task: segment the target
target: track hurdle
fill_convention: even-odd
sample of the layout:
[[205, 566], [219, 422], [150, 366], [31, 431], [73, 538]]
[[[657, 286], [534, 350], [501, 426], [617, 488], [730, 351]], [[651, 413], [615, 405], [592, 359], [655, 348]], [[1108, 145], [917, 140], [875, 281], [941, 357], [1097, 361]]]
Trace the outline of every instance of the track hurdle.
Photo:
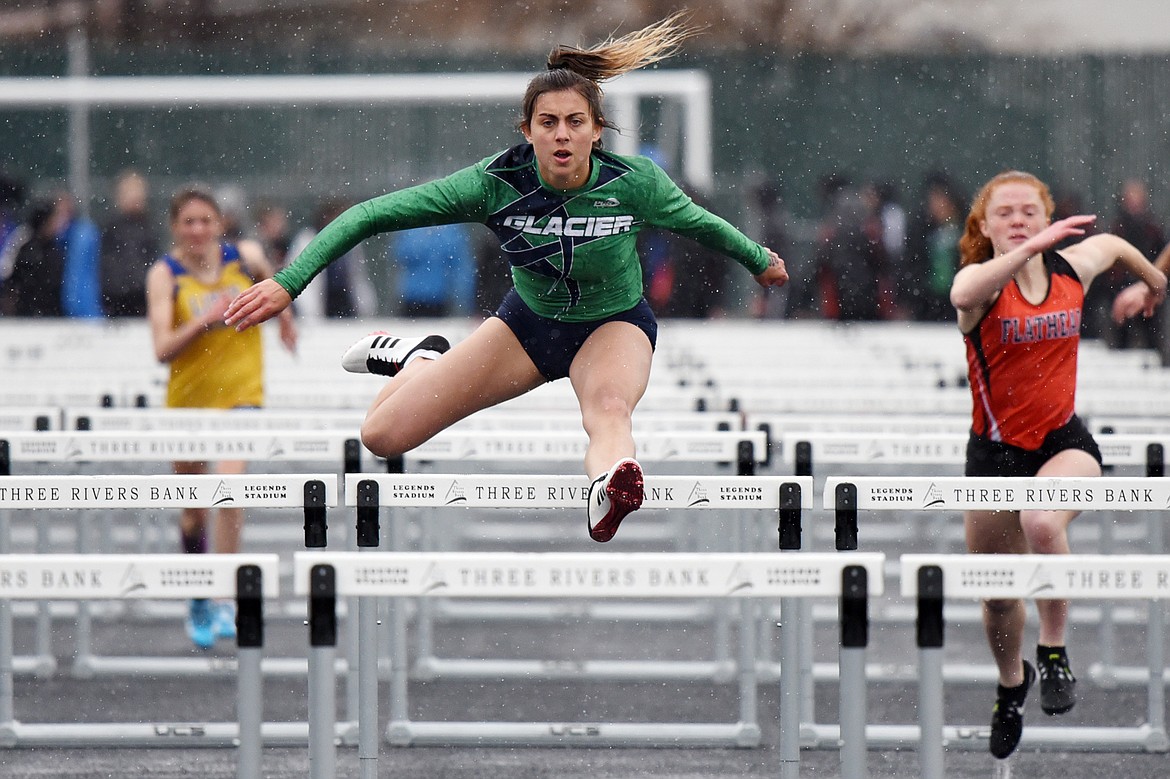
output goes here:
[[[824, 507], [835, 510], [840, 522], [856, 524], [858, 510], [906, 511], [929, 511], [1052, 509], [1141, 511], [1162, 512], [1170, 505], [1170, 479], [1159, 477], [1029, 478], [913, 477], [859, 478], [844, 477], [825, 480]], [[1135, 728], [1032, 728], [1028, 743], [1034, 746], [1054, 746], [1066, 749], [1101, 749], [1163, 751], [1167, 749], [1162, 676], [1165, 629], [1160, 595], [1144, 592], [1120, 597], [1148, 599], [1147, 661], [1150, 669], [1146, 678], [1148, 723]], [[869, 726], [867, 736], [871, 745], [906, 746], [928, 737], [919, 726]], [[944, 741], [952, 748], [986, 748], [988, 726], [946, 726], [932, 720], [932, 727], [940, 726]], [[1035, 556], [1054, 572], [1063, 560], [1092, 559], [1125, 561], [1129, 555], [1071, 556]], [[923, 630], [920, 603], [920, 647], [941, 648], [941, 611], [935, 612], [939, 630]], [[1071, 598], [1113, 599], [1116, 588], [1077, 589]], [[812, 726], [813, 741], [833, 743], [832, 726]], [[960, 555], [994, 567], [1003, 555]], [[931, 663], [938, 662], [937, 676], [942, 677], [941, 654], [929, 655]], [[1060, 591], [1043, 589], [1044, 597], [1064, 598]], [[1037, 589], [1005, 597], [1036, 597]], [[974, 590], [976, 597], [1001, 597]], [[936, 595], [935, 608], [941, 609], [941, 595]], [[942, 691], [926, 690], [931, 699]]]
[[[262, 600], [279, 594], [279, 556], [272, 554], [192, 555], [22, 555], [0, 554], [0, 598], [4, 600], [81, 599], [121, 600], [146, 599], [236, 598], [238, 611], [237, 723], [21, 723], [14, 712], [11, 631], [0, 630], [0, 747], [68, 746], [144, 747], [239, 746], [239, 776], [259, 778], [262, 723], [261, 655], [263, 644]], [[0, 485], [0, 499], [16, 489], [51, 491], [70, 488], [62, 485], [20, 488]]]
[[[434, 479], [451, 482], [451, 489], [464, 494], [447, 505], [490, 511], [502, 508], [517, 510], [570, 509], [580, 516], [589, 484], [577, 477], [538, 476], [416, 475], [411, 476], [350, 474], [346, 478], [346, 504], [358, 506], [359, 524], [373, 531], [359, 531], [359, 537], [379, 532], [378, 507], [435, 509], [445, 504], [428, 500]], [[418, 653], [412, 671], [420, 678], [449, 676], [510, 678], [586, 678], [598, 675], [639, 680], [655, 678], [676, 679], [734, 679], [734, 664], [728, 648], [729, 619], [720, 611], [714, 622], [717, 654], [712, 661], [627, 661], [552, 663], [542, 660], [436, 658], [430, 638], [431, 609], [420, 604], [418, 624]], [[655, 508], [676, 511], [683, 508], [752, 511], [758, 518], [764, 510], [778, 515], [796, 514], [812, 505], [812, 480], [776, 477], [726, 476], [715, 474], [686, 477], [659, 476], [648, 478], [647, 500], [634, 519], [650, 518]], [[627, 619], [653, 611], [644, 607], [603, 608], [603, 604], [583, 604], [584, 609], [542, 609], [542, 619], [563, 619], [570, 616]], [[406, 652], [394, 617], [389, 622], [391, 651], [402, 658]], [[715, 546], [717, 551], [745, 551], [708, 532], [704, 546]], [[393, 520], [390, 525], [392, 550], [402, 551], [401, 530]], [[518, 618], [526, 608], [492, 605], [493, 612]], [[693, 618], [695, 612], [663, 607], [662, 611], [675, 618]], [[467, 609], [472, 616], [483, 617], [485, 610]], [[723, 531], [728, 538], [735, 536], [739, 526]], [[529, 517], [525, 524], [539, 524]], [[650, 485], [663, 485], [654, 492]]]
[[[960, 475], [966, 460], [967, 435], [948, 433], [860, 433], [803, 431], [778, 436], [785, 462], [795, 473], [812, 475], [815, 465], [846, 466], [871, 466], [885, 469], [909, 466], [932, 466], [939, 475]], [[1170, 444], [1170, 438], [1147, 435], [1117, 435], [1104, 433], [1097, 436], [1103, 456], [1106, 476], [1118, 467], [1144, 472], [1149, 477], [1163, 476], [1164, 453]], [[1101, 685], [1144, 684], [1145, 669], [1120, 668], [1115, 665], [1114, 610], [1112, 603], [1105, 603], [1082, 618], [1097, 622], [1102, 642], [1101, 661], [1087, 671]], [[955, 551], [945, 546], [961, 539], [953, 522], [948, 521], [943, 512], [931, 512], [929, 534], [937, 539], [936, 552]], [[1145, 552], [1162, 551], [1161, 517], [1156, 512], [1148, 512], [1144, 535], [1150, 546]], [[1104, 554], [1114, 552], [1116, 528], [1107, 515], [1096, 526], [1099, 537], [1097, 551]], [[897, 528], [883, 525], [866, 529], [867, 538], [889, 543], [899, 542], [903, 539], [890, 534]]]
[[346, 430], [356, 438], [365, 414], [358, 410], [331, 410], [321, 409], [297, 412], [291, 411], [279, 412], [264, 408], [246, 409], [160, 408], [84, 408], [64, 408], [61, 413], [63, 430], [83, 430], [101, 433], [148, 431], [189, 433], [211, 431], [231, 432], [329, 430]]
[[0, 439], [8, 443], [10, 462], [14, 464], [75, 464], [101, 462], [168, 463], [172, 461], [209, 461], [238, 460], [252, 462], [336, 462], [341, 470], [356, 471], [361, 469], [363, 449], [355, 435], [344, 430], [252, 431], [211, 430], [194, 432], [189, 430], [96, 432], [83, 430], [0, 434]]
[[[549, 509], [581, 510], [589, 485], [582, 477], [518, 475], [502, 476], [454, 475], [379, 475], [349, 474], [345, 481], [345, 503], [357, 507], [358, 545], [369, 553], [379, 544], [379, 507], [410, 506], [437, 509], [445, 507], [512, 510]], [[751, 507], [776, 513], [779, 531], [799, 523], [800, 512], [812, 505], [810, 479], [714, 475], [685, 477], [665, 476], [648, 478], [642, 511]], [[394, 744], [439, 743], [570, 743], [588, 735], [587, 743], [604, 743], [593, 726], [578, 730], [552, 725], [517, 733], [513, 727], [486, 742], [466, 729], [439, 723], [411, 723], [407, 709], [406, 628], [404, 609], [397, 608], [392, 615], [390, 700], [391, 728], [387, 735]], [[731, 732], [722, 732], [723, 742], [738, 746], [741, 739], [758, 739], [756, 720], [756, 676], [752, 614], [746, 602], [741, 605], [743, 629], [749, 634], [740, 638], [739, 684], [742, 723]], [[377, 615], [374, 600], [359, 598], [359, 633], [372, 636]], [[377, 679], [377, 657], [367, 651], [359, 657], [359, 678]], [[361, 683], [358, 708], [364, 713], [378, 706], [367, 697], [376, 694], [376, 685]], [[376, 754], [377, 747], [368, 734], [359, 734], [361, 754]], [[622, 733], [619, 726], [615, 743], [637, 743], [638, 733]], [[578, 662], [579, 673], [598, 672], [603, 664]], [[529, 663], [535, 673], [546, 673], [548, 664], [540, 660]], [[644, 673], [653, 670], [651, 663], [642, 663]]]
[[[583, 460], [588, 446], [588, 438], [581, 429], [573, 431], [510, 431], [507, 436], [495, 431], [445, 431], [405, 455], [403, 469], [418, 471], [434, 463], [491, 463], [497, 466], [531, 468], [563, 463], [576, 469]], [[657, 466], [679, 465], [694, 468], [696, 464], [734, 466], [738, 475], [751, 475], [767, 461], [768, 443], [765, 431], [713, 430], [679, 431], [648, 430], [637, 433], [639, 461]], [[521, 532], [524, 538], [543, 542], [561, 537], [561, 531], [555, 528], [543, 529], [524, 522]], [[670, 528], [657, 528], [659, 535], [640, 538], [647, 529], [636, 526], [630, 529], [640, 540], [663, 541], [661, 533], [674, 534]], [[496, 538], [502, 529], [496, 526], [490, 529]], [[478, 531], [474, 526], [465, 530], [470, 535]]]
[[[947, 599], [1033, 598], [1076, 599], [1145, 599], [1153, 603], [1170, 598], [1170, 556], [1152, 555], [909, 555], [901, 556], [901, 595], [917, 600], [919, 612], [920, 734], [918, 747], [922, 777], [944, 776], [944, 748], [956, 745], [956, 740], [977, 741], [986, 747], [988, 727], [955, 729], [943, 725], [943, 602]], [[1164, 752], [1170, 750], [1165, 721], [1165, 699], [1160, 678], [1165, 659], [1161, 630], [1155, 630], [1152, 606], [1151, 625], [1146, 637], [1150, 676], [1158, 676], [1158, 684], [1151, 684], [1146, 723], [1135, 727], [1054, 727], [1025, 725], [1021, 746], [1051, 745], [1066, 750], [1098, 750]]]
[[0, 406], [0, 431], [6, 432], [45, 431], [59, 428], [61, 421], [61, 409], [49, 406], [19, 407], [6, 407]]
[[[315, 667], [329, 667], [331, 604], [340, 596], [357, 596], [360, 603], [375, 597], [633, 598], [721, 598], [748, 599], [849, 596], [850, 603], [842, 608], [843, 618], [863, 621], [867, 582], [873, 583], [867, 594], [881, 594], [883, 554], [674, 554], [297, 552], [294, 563], [296, 592], [310, 598], [312, 651], [322, 653]], [[717, 746], [748, 747], [758, 745], [760, 733], [754, 710], [754, 665], [750, 635], [741, 637], [741, 691], [748, 700], [742, 709], [737, 723], [684, 723], [410, 722], [394, 703], [387, 736], [391, 744], [497, 745], [654, 746]], [[309, 690], [323, 697], [310, 699], [310, 724], [319, 729], [320, 737], [310, 736], [312, 779], [332, 777], [332, 728], [324, 714], [334, 711], [330, 688], [319, 680]], [[461, 476], [410, 486], [398, 483], [399, 491], [435, 491], [438, 506], [448, 503], [454, 479], [458, 479], [465, 497], [498, 491], [502, 487]], [[864, 712], [864, 674], [858, 662], [845, 662], [843, 649], [842, 673], [861, 697], [851, 702], [851, 712]], [[529, 477], [520, 489], [522, 503], [529, 492], [569, 488], [562, 477]], [[864, 758], [864, 742], [858, 750], [853, 741], [864, 738], [864, 728], [842, 727], [843, 759]], [[783, 776], [795, 776], [799, 767], [799, 744], [781, 752]], [[677, 488], [663, 478], [648, 486], [650, 495]], [[849, 765], [844, 775], [863, 776], [865, 767]], [[377, 701], [361, 713], [376, 720]], [[377, 760], [376, 743], [373, 752], [361, 751], [362, 760]], [[864, 642], [850, 641], [850, 650], [859, 652]], [[851, 625], [847, 631], [856, 640], [859, 626]]]
[[[349, 430], [356, 435], [365, 417], [365, 409], [314, 409], [310, 410], [236, 409], [227, 410], [172, 408], [60, 408], [0, 409], [0, 430], [25, 431], [39, 429], [33, 426], [41, 418], [50, 424], [46, 429], [85, 430], [104, 433], [148, 430], [194, 432], [198, 431], [317, 430]], [[456, 423], [449, 430], [505, 430], [513, 432], [535, 430], [579, 430], [581, 426], [580, 410], [519, 411], [497, 406], [480, 412]], [[652, 431], [708, 431], [742, 428], [742, 421], [737, 413], [708, 411], [672, 412], [638, 410], [633, 417], [634, 433]]]
[[[63, 509], [172, 509], [229, 505], [247, 508], [298, 508], [304, 512], [306, 525], [323, 521], [326, 509], [339, 500], [336, 474], [254, 474], [245, 475], [161, 476], [0, 476], [0, 553], [8, 553], [8, 520], [10, 511]], [[174, 673], [176, 665], [188, 672], [192, 666], [206, 673], [238, 673], [238, 663], [209, 658], [108, 657], [102, 663], [122, 673]], [[265, 742], [303, 745], [306, 731], [303, 723], [265, 723]], [[11, 611], [6, 601], [0, 604], [0, 635], [12, 636]], [[97, 659], [83, 654], [90, 647], [90, 636], [82, 635], [83, 625], [78, 626], [78, 662], [87, 663]], [[267, 658], [262, 665], [263, 673], [288, 672], [284, 664], [273, 665], [278, 658]], [[13, 668], [10, 645], [3, 661], [8, 670]], [[190, 565], [196, 565], [203, 556], [181, 556]], [[62, 598], [66, 600], [88, 601], [93, 598]], [[83, 667], [78, 675], [93, 675]], [[299, 663], [300, 672], [305, 674], [305, 663]]]
[[[714, 621], [717, 637], [714, 663], [659, 663], [652, 669], [642, 666], [630, 669], [636, 680], [666, 674], [671, 678], [708, 678], [712, 673], [727, 680], [733, 678], [734, 667], [729, 648], [730, 616], [722, 608], [713, 614], [709, 604], [655, 604], [653, 608], [623, 603], [572, 603], [572, 615], [563, 604], [460, 603], [427, 599], [418, 604], [417, 649], [411, 673], [417, 678], [432, 678], [440, 675], [541, 677], [555, 675], [582, 676], [582, 668], [545, 663], [542, 670], [529, 662], [438, 659], [434, 656], [431, 625], [435, 616], [483, 619], [559, 620], [572, 616], [606, 619], [669, 621], [709, 619]], [[589, 442], [583, 431], [531, 431], [523, 434], [482, 431], [445, 431], [404, 456], [404, 467], [412, 472], [437, 463], [491, 463], [504, 466], [566, 463], [574, 471], [584, 457]], [[638, 432], [639, 460], [657, 470], [661, 467], [735, 467], [737, 475], [751, 475], [767, 456], [767, 440], [764, 431], [708, 430], [668, 432], [655, 430]], [[564, 525], [520, 520], [501, 527], [500, 523], [461, 523], [458, 540], [545, 544], [565, 541]], [[631, 522], [625, 539], [675, 546], [682, 535], [682, 521], [676, 516], [673, 522]], [[418, 522], [418, 548], [425, 551], [456, 551], [454, 542], [435, 530], [435, 522]], [[707, 539], [694, 539], [697, 546], [720, 545], [715, 551], [740, 551], [742, 527], [730, 532], [707, 533]], [[402, 534], [400, 511], [391, 516], [391, 534], [399, 538]], [[619, 663], [607, 666], [610, 673], [626, 667]], [[395, 543], [392, 550], [405, 551]], [[579, 541], [579, 532], [570, 538]]]
[[[11, 473], [11, 466], [76, 466], [95, 463], [168, 463], [172, 460], [238, 460], [268, 463], [309, 462], [336, 462], [342, 471], [361, 471], [363, 450], [357, 438], [342, 430], [276, 431], [235, 433], [219, 430], [201, 432], [165, 431], [124, 431], [116, 432], [64, 431], [1, 434], [0, 447], [0, 472]], [[141, 670], [146, 658], [105, 658], [94, 655], [90, 646], [91, 616], [88, 603], [79, 602], [77, 648], [72, 673], [81, 677]], [[38, 620], [37, 655], [18, 664], [43, 676], [51, 674], [55, 662], [49, 650], [47, 614], [42, 603]], [[219, 668], [207, 658], [176, 658], [148, 665], [153, 672], [163, 674], [231, 672], [231, 668]], [[305, 491], [305, 482], [324, 478], [332, 485], [330, 495], [336, 495], [337, 475], [324, 476], [309, 476], [299, 484], [284, 483], [294, 502], [281, 506], [269, 504], [271, 508], [296, 507], [311, 508], [313, 504], [296, 501], [317, 499]], [[101, 551], [102, 539], [113, 535], [105, 515], [101, 534], [95, 538], [87, 516], [82, 517], [78, 527], [78, 551]], [[304, 674], [303, 663], [290, 665], [274, 659], [265, 664], [267, 673], [287, 672], [298, 675]], [[49, 552], [48, 523], [36, 523], [36, 551]], [[137, 552], [159, 552], [142, 538]]]

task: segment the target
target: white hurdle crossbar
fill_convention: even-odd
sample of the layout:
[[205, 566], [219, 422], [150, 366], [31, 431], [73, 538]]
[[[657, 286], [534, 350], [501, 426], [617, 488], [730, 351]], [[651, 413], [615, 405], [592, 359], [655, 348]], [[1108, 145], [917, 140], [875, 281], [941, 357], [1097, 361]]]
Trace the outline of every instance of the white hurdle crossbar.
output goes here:
[[349, 470], [359, 471], [363, 450], [356, 434], [345, 430], [243, 431], [219, 430], [185, 431], [180, 430], [108, 431], [57, 431], [30, 433], [0, 433], [0, 440], [7, 442], [11, 463], [75, 463], [112, 462], [167, 463], [171, 461], [219, 461], [230, 460], [266, 462], [335, 462]]
[[[747, 600], [763, 598], [841, 597], [845, 577], [861, 568], [875, 595], [881, 593], [883, 554], [737, 554], [429, 553], [368, 551], [364, 552], [298, 552], [295, 556], [295, 591], [309, 597], [312, 651], [325, 653], [313, 667], [329, 667], [331, 606], [337, 597], [358, 596], [359, 605], [377, 597], [560, 598], [733, 598]], [[527, 745], [756, 746], [760, 739], [755, 713], [755, 662], [751, 635], [741, 637], [741, 694], [749, 699], [737, 723], [660, 723], [410, 722], [401, 709], [392, 713], [387, 737], [393, 744], [498, 745]], [[312, 779], [332, 777], [333, 766], [332, 717], [332, 689], [322, 678], [310, 684], [310, 725], [318, 730], [310, 738]], [[413, 489], [431, 493], [439, 506], [460, 493], [480, 502], [493, 488], [475, 478], [459, 476]], [[520, 500], [564, 482], [564, 478], [521, 477]], [[782, 752], [786, 776], [794, 776], [799, 763], [799, 744], [794, 750]], [[361, 707], [363, 733], [369, 717], [377, 728], [377, 700]], [[842, 739], [864, 739], [864, 727], [843, 730]], [[849, 746], [842, 755], [864, 756], [864, 747]], [[377, 760], [376, 750], [358, 752], [362, 760]], [[650, 480], [648, 494], [668, 489]], [[457, 494], [450, 491], [452, 480], [465, 482]], [[409, 488], [397, 483], [404, 495]]]
[[275, 597], [279, 591], [279, 557], [274, 554], [198, 555], [101, 555], [79, 554], [28, 555], [0, 554], [0, 602], [6, 605], [10, 600], [81, 599], [121, 600], [140, 599], [236, 598], [240, 628], [238, 635], [237, 702], [237, 723], [22, 723], [16, 720], [13, 687], [11, 630], [0, 631], [0, 747], [68, 746], [239, 746], [239, 776], [259, 779], [262, 724], [261, 648], [263, 644], [262, 599]]
[[[839, 522], [855, 522], [858, 510], [905, 511], [1019, 510], [1028, 509], [1110, 510], [1163, 512], [1170, 507], [1170, 479], [1159, 477], [1038, 478], [912, 477], [832, 477], [824, 483], [824, 508], [836, 510]], [[1148, 598], [1147, 658], [1152, 671], [1147, 674], [1148, 723], [1134, 728], [1031, 728], [1029, 744], [1083, 749], [1100, 748], [1163, 751], [1167, 748], [1164, 720], [1164, 686], [1162, 681], [1164, 624], [1161, 596], [1125, 594], [1124, 598]], [[922, 727], [890, 725], [867, 728], [871, 745], [904, 745], [932, 737]], [[939, 707], [937, 721], [927, 720], [932, 728], [939, 727], [950, 747], [986, 748], [988, 728], [943, 726]], [[1100, 588], [1091, 595], [1082, 591], [1074, 597], [1108, 599], [1116, 596], [1114, 589]], [[832, 742], [833, 735], [830, 728], [814, 726], [813, 737]], [[926, 664], [938, 663], [937, 676], [942, 679], [941, 652], [926, 654]], [[1060, 560], [1091, 556], [1040, 556], [1047, 566], [1057, 566]], [[973, 556], [969, 556], [994, 566], [1002, 555]], [[923, 695], [931, 701], [942, 692], [928, 688]], [[1131, 556], [1098, 556], [1102, 560], [1125, 560]], [[1036, 597], [1034, 592], [1012, 597]], [[931, 668], [929, 678], [936, 676]]]

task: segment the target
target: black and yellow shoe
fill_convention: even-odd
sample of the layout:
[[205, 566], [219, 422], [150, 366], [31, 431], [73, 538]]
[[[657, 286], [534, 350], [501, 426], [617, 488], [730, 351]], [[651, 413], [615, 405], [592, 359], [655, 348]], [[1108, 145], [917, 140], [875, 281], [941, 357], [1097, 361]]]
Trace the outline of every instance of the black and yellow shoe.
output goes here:
[[1004, 759], [1011, 755], [1017, 747], [1022, 735], [1023, 725], [1024, 704], [1028, 693], [1036, 678], [1036, 672], [1031, 664], [1024, 660], [1024, 681], [1016, 687], [1006, 688], [997, 684], [997, 696], [991, 722], [989, 751], [995, 758]]
[[1042, 710], [1049, 715], [1057, 715], [1066, 713], [1074, 707], [1076, 680], [1071, 671], [1065, 647], [1057, 647], [1037, 646], [1037, 669], [1040, 682], [1040, 701]]

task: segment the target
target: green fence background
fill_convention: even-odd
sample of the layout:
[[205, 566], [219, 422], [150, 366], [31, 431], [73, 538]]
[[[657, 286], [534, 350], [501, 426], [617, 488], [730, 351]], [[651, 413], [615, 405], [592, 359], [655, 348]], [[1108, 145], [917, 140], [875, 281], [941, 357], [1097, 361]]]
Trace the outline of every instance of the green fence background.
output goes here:
[[[804, 225], [817, 214], [816, 183], [829, 173], [894, 183], [909, 211], [917, 209], [923, 175], [943, 169], [970, 191], [989, 176], [1008, 167], [1032, 170], [1061, 190], [1079, 194], [1087, 210], [1110, 218], [1119, 182], [1131, 176], [1146, 180], [1156, 212], [1170, 216], [1170, 123], [1163, 85], [1170, 82], [1170, 57], [1162, 55], [1031, 58], [992, 55], [852, 58], [789, 54], [760, 50], [727, 54], [687, 53], [671, 61], [672, 66], [705, 69], [712, 77], [716, 136], [714, 207], [734, 220], [744, 215], [746, 181], [777, 180], [795, 225], [794, 259], [799, 260]], [[113, 175], [130, 165], [147, 171], [160, 201], [175, 186], [191, 180], [238, 186], [252, 198], [272, 198], [285, 203], [300, 220], [319, 196], [333, 192], [359, 199], [455, 169], [516, 141], [516, 105], [495, 107], [450, 106], [440, 111], [399, 107], [177, 110], [96, 110], [91, 113], [91, 213], [102, 218]], [[94, 48], [87, 54], [92, 75], [175, 75], [531, 71], [532, 59], [409, 58], [331, 50], [316, 55], [248, 50]], [[64, 182], [68, 166], [67, 112], [63, 110], [0, 110], [0, 168], [42, 187]], [[0, 54], [0, 76], [61, 75], [69, 71], [67, 47], [42, 44], [34, 48], [7, 46]], [[643, 138], [673, 121], [669, 110], [643, 106]]]

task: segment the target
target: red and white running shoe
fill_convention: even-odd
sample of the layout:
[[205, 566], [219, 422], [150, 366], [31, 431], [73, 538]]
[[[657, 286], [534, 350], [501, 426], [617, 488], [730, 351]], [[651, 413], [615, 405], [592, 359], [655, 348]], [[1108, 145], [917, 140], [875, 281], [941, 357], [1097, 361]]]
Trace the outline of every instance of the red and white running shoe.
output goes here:
[[644, 498], [644, 481], [642, 469], [634, 458], [622, 458], [608, 471], [593, 481], [588, 494], [587, 515], [589, 535], [594, 541], [607, 542], [613, 538], [621, 522], [628, 514], [639, 509]]

